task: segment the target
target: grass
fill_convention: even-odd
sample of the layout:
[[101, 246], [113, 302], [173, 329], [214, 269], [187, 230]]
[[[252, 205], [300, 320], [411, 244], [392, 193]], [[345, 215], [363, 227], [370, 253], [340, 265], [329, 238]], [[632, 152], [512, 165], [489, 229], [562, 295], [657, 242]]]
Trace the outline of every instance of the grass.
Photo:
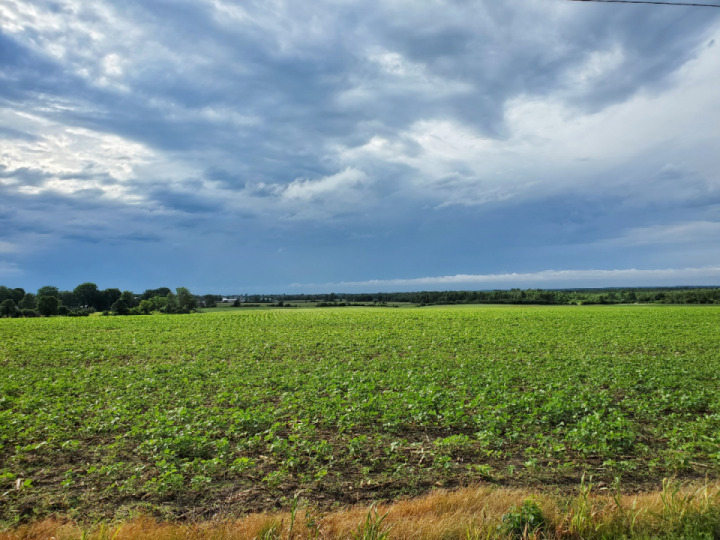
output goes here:
[[[123, 522], [84, 527], [73, 523], [50, 519], [19, 527], [11, 532], [0, 533], [0, 540], [22, 540], [54, 538], [58, 540], [82, 539], [95, 540], [155, 538], [164, 540], [185, 539], [240, 539], [263, 538], [290, 539], [330, 539], [351, 538], [374, 539], [437, 539], [536, 538], [559, 539], [644, 538], [717, 538], [720, 533], [719, 484], [686, 485], [667, 480], [660, 491], [630, 495], [592, 492], [592, 485], [584, 484], [576, 495], [570, 496], [534, 493], [526, 489], [495, 488], [487, 486], [466, 488], [450, 491], [439, 490], [422, 497], [383, 505], [357, 506], [336, 511], [321, 512], [308, 505], [285, 512], [253, 514], [238, 518], [183, 523], [161, 522], [144, 515]], [[532, 513], [541, 527], [530, 527], [527, 518], [516, 519], [523, 511]]]
[[[13, 529], [54, 517], [86, 528], [118, 520], [129, 527], [139, 512], [171, 529], [173, 524], [225, 523], [249, 512], [279, 512], [293, 507], [292, 494], [302, 493], [292, 533], [297, 535], [309, 510], [323, 517], [324, 531], [331, 531], [330, 510], [358, 505], [348, 535], [365, 523], [371, 503], [419, 496], [439, 487], [466, 494], [462, 487], [490, 483], [495, 493], [514, 492], [512, 504], [483, 510], [492, 524], [500, 525], [502, 515], [516, 513], [523, 524], [523, 501], [534, 493], [547, 531], [559, 531], [554, 514], [571, 516], [564, 527], [575, 534], [613, 507], [598, 507], [599, 493], [612, 493], [618, 481], [629, 494], [658, 488], [664, 478], [675, 477], [680, 482], [717, 481], [720, 476], [720, 308], [714, 307], [626, 306], [600, 307], [464, 307], [460, 308], [361, 308], [232, 311], [179, 316], [23, 319], [0, 319], [0, 526]], [[375, 531], [396, 537], [413, 524], [399, 522], [396, 506]], [[456, 519], [471, 535], [487, 534], [486, 528], [458, 514]], [[563, 509], [561, 503], [579, 487], [589, 493]], [[376, 522], [391, 507], [377, 506]], [[686, 492], [681, 490], [667, 500], [669, 506]], [[281, 512], [278, 523], [287, 528], [289, 519]], [[557, 511], [543, 497], [556, 496]]]

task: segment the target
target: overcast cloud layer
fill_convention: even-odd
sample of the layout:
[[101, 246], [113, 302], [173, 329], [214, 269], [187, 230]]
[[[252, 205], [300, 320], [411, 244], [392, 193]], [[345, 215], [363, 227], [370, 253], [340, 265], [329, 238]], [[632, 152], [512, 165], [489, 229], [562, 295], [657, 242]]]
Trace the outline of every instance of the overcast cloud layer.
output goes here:
[[517, 2], [401, 1], [230, 2], [225, 0], [159, 1], [4, 0], [0, 5], [0, 283], [33, 290], [47, 283], [68, 289], [84, 281], [138, 291], [157, 286], [186, 286], [196, 293], [289, 292], [471, 288], [720, 284], [720, 9], [539, 0]]

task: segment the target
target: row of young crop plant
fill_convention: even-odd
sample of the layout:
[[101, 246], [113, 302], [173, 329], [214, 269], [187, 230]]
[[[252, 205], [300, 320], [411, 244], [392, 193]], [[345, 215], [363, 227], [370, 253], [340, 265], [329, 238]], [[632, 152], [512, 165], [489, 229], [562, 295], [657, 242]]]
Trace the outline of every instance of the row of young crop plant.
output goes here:
[[577, 482], [584, 473], [609, 483], [616, 478], [643, 486], [671, 474], [717, 476], [720, 467], [719, 310], [715, 308], [646, 307], [580, 308], [504, 308], [268, 311], [201, 314], [182, 317], [4, 320], [0, 326], [0, 489], [3, 521], [26, 517], [28, 513], [114, 514], [118, 505], [150, 504], [179, 515], [189, 507], [264, 507], [275, 505], [286, 492], [301, 489], [320, 500], [346, 502], [421, 492], [435, 485], [452, 486], [481, 480], [502, 483]]

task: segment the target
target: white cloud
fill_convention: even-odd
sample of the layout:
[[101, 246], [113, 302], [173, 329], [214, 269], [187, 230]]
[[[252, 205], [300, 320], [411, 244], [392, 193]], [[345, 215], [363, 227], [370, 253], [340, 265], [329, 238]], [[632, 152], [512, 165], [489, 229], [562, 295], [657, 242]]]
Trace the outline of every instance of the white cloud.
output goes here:
[[621, 65], [625, 57], [624, 52], [620, 46], [616, 45], [607, 50], [599, 50], [590, 52], [586, 58], [585, 63], [578, 68], [574, 68], [567, 74], [568, 84], [574, 90], [584, 91], [591, 85], [610, 73], [615, 69]]
[[376, 72], [369, 80], [366, 74], [357, 75], [348, 73], [350, 88], [337, 94], [335, 101], [341, 107], [360, 107], [375, 100], [380, 100], [395, 96], [419, 95], [431, 100], [445, 99], [452, 96], [473, 92], [474, 86], [466, 82], [433, 75], [422, 63], [410, 61], [398, 52], [375, 47], [371, 47], [366, 53], [365, 59]]
[[[240, 190], [230, 189], [222, 182], [205, 179], [173, 182], [169, 190], [175, 195], [202, 201], [203, 203], [216, 205], [218, 210], [222, 210], [277, 219], [323, 220], [346, 212], [350, 209], [366, 208], [374, 199], [372, 192], [373, 180], [363, 171], [349, 167], [334, 174], [314, 179], [298, 178], [287, 184], [279, 183], [249, 182]], [[173, 213], [172, 208], [164, 208], [164, 211]]]
[[452, 120], [422, 120], [415, 123], [406, 131], [401, 132], [395, 140], [379, 135], [373, 136], [366, 144], [353, 148], [338, 148], [342, 160], [351, 161], [369, 159], [376, 159], [393, 163], [405, 164], [421, 172], [423, 182], [454, 172], [454, 168], [461, 164], [467, 167], [478, 168], [481, 164], [481, 160], [503, 151], [502, 145], [498, 141], [481, 136], [470, 127], [462, 125]]
[[208, 62], [192, 40], [180, 41], [170, 44], [163, 40], [165, 27], [146, 17], [141, 23], [134, 19], [133, 7], [118, 9], [115, 3], [103, 1], [59, 0], [55, 2], [19, 2], [15, 0], [4, 0], [0, 8], [0, 29], [12, 34], [15, 39], [40, 56], [48, 57], [63, 67], [63, 71], [85, 79], [91, 85], [124, 93], [131, 91], [135, 77], [144, 76], [160, 67], [164, 73], [170, 71], [176, 75], [189, 74], [195, 68]]
[[406, 131], [400, 133], [396, 139], [375, 135], [364, 145], [354, 148], [339, 148], [340, 160], [360, 166], [368, 161], [404, 164], [416, 172], [408, 178], [406, 188], [408, 195], [433, 200], [441, 207], [454, 204], [473, 205], [508, 199], [528, 190], [538, 179], [530, 170], [530, 165], [517, 150], [513, 141], [502, 141], [482, 136], [471, 127], [449, 119], [441, 120], [424, 120], [416, 122]]
[[720, 246], [720, 223], [711, 221], [693, 221], [689, 222], [669, 225], [660, 225], [649, 227], [641, 227], [629, 229], [620, 237], [601, 241], [600, 244], [611, 246], [632, 246], [673, 244], [680, 245], [715, 245]]
[[[4, 141], [0, 153], [0, 163], [6, 174], [17, 171], [15, 175], [0, 179], [1, 183], [24, 194], [36, 194], [52, 191], [65, 194], [71, 194], [88, 189], [99, 190], [107, 197], [133, 202], [139, 198], [125, 183], [135, 177], [136, 168], [150, 163], [155, 157], [154, 153], [142, 144], [114, 135], [77, 127], [71, 127], [31, 114], [6, 111], [0, 113], [0, 119], [7, 120], [7, 125], [36, 135], [35, 140], [13, 139]], [[24, 171], [32, 171], [42, 178], [31, 183], [24, 183]]]
[[247, 11], [240, 6], [219, 0], [210, 0], [217, 21], [226, 24], [231, 24], [244, 23], [252, 20]]
[[[105, 76], [121, 74], [121, 59], [117, 51], [113, 51], [120, 19], [110, 6], [101, 2], [86, 3], [67, 0], [59, 2], [54, 9], [48, 9], [41, 5], [32, 5], [11, 0], [0, 12], [0, 27], [8, 31], [27, 46], [41, 55], [47, 55], [56, 60], [64, 63], [67, 69], [84, 78], [104, 84], [108, 84]], [[123, 29], [123, 40], [127, 43], [132, 40], [134, 32], [130, 29]]]
[[22, 270], [20, 268], [17, 264], [5, 261], [0, 261], [0, 277], [14, 277], [22, 274]]
[[352, 289], [359, 288], [379, 290], [389, 290], [390, 288], [429, 287], [485, 286], [503, 288], [520, 286], [527, 287], [563, 287], [648, 286], [671, 285], [714, 285], [720, 283], [720, 266], [700, 267], [702, 268], [630, 269], [604, 270], [600, 269], [580, 270], [547, 270], [529, 273], [467, 274], [401, 279], [392, 279], [357, 281], [347, 281], [319, 284], [310, 284], [292, 283], [291, 288], [311, 288], [338, 289], [344, 287]]
[[[530, 198], [561, 193], [570, 189], [590, 193], [619, 191], [638, 199], [669, 199], [694, 197], [687, 186], [677, 185], [671, 190], [654, 190], [652, 174], [674, 161], [709, 182], [707, 190], [720, 189], [720, 154], [716, 150], [720, 143], [720, 95], [717, 91], [717, 74], [720, 70], [720, 57], [713, 48], [703, 47], [697, 51], [697, 56], [677, 71], [661, 92], [639, 92], [627, 100], [598, 111], [587, 111], [574, 105], [571, 99], [580, 84], [592, 85], [593, 79], [607, 75], [622, 62], [623, 52], [618, 48], [591, 53], [582, 67], [573, 76], [571, 93], [561, 91], [541, 96], [520, 95], [506, 101], [504, 115], [506, 130], [502, 137], [489, 138], [472, 125], [450, 118], [426, 118], [393, 135], [384, 130], [369, 137], [363, 145], [337, 147], [338, 162], [357, 167], [386, 163], [400, 163], [413, 169], [405, 187], [413, 195], [435, 201], [437, 205], [473, 205], [511, 198]], [[381, 56], [386, 70], [402, 74], [414, 72], [393, 55]], [[720, 41], [720, 29], [715, 29], [714, 37]]]
[[383, 82], [387, 85], [386, 90], [390, 90], [394, 88], [401, 88], [405, 91], [425, 93], [434, 93], [433, 98], [472, 91], [474, 87], [468, 83], [434, 75], [421, 63], [410, 61], [398, 52], [379, 48], [372, 48], [367, 54], [367, 60], [378, 68], [381, 73], [387, 76]]
[[338, 173], [315, 180], [303, 179], [297, 179], [284, 188], [281, 193], [281, 198], [292, 201], [304, 201], [321, 198], [327, 196], [331, 196], [335, 198], [339, 195], [344, 196], [348, 191], [352, 191], [366, 183], [368, 179], [367, 175], [362, 171], [349, 167]]
[[102, 61], [103, 68], [106, 74], [110, 76], [118, 76], [122, 75], [124, 71], [122, 60], [117, 54], [113, 53], [105, 56]]
[[333, 39], [337, 28], [336, 12], [324, 2], [315, 2], [302, 4], [280, 0], [274, 0], [258, 3], [256, 5], [218, 0], [205, 0], [211, 7], [211, 14], [218, 24], [233, 32], [241, 31], [246, 34], [252, 34], [259, 40], [270, 44], [276, 54], [291, 56], [302, 56], [308, 53], [312, 54], [313, 49], [329, 46]]
[[248, 115], [240, 113], [236, 110], [228, 107], [218, 106], [214, 107], [205, 107], [196, 111], [190, 109], [186, 109], [186, 113], [185, 120], [193, 120], [196, 113], [199, 118], [207, 120], [215, 124], [225, 124], [239, 128], [245, 128], [259, 125], [262, 121], [258, 116], [252, 115]]
[[17, 251], [17, 247], [15, 244], [5, 241], [0, 240], [0, 253], [11, 253]]

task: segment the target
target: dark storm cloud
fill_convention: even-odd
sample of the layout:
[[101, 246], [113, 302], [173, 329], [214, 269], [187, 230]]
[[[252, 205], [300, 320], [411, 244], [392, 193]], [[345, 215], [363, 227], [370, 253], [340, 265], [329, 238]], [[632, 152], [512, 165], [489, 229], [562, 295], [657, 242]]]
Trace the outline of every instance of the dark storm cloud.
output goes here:
[[[6, 100], [18, 101], [25, 97], [25, 93], [37, 89], [44, 82], [49, 79], [47, 71], [54, 72], [57, 68], [53, 64], [32, 53], [26, 48], [13, 39], [0, 32], [0, 76], [5, 84], [0, 85], [0, 97]], [[13, 84], [8, 84], [11, 80]]]
[[[642, 243], [642, 235], [658, 239], [666, 229], [677, 239], [703, 232], [690, 258], [701, 262], [719, 220], [715, 122], [718, 100], [707, 92], [714, 68], [709, 47], [717, 36], [720, 10], [599, 4], [541, 0], [522, 2], [250, 2], [137, 0], [123, 3], [13, 2], [0, 7], [0, 241], [44, 253], [54, 238], [66, 251], [57, 258], [70, 266], [75, 245], [88, 265], [88, 245], [110, 259], [115, 253], [142, 264], [129, 246], [142, 246], [146, 273], [157, 263], [206, 273], [193, 257], [229, 251], [227, 279], [236, 279], [233, 268], [248, 254], [263, 262], [245, 278], [288, 283], [295, 272], [311, 283], [310, 271], [326, 272], [328, 281], [399, 275], [416, 270], [424, 275], [511, 269], [534, 271], [587, 261], [634, 265], [633, 252], [661, 264], [674, 256]], [[651, 122], [661, 114], [668, 119], [660, 128]]]
[[[26, 45], [18, 43], [15, 39], [3, 34], [0, 30], [0, 82], [0, 102], [8, 106], [15, 104], [21, 104], [27, 110], [31, 110], [37, 107], [45, 107], [57, 97], [73, 99], [81, 98], [86, 85], [82, 80], [68, 73], [63, 66], [44, 55], [30, 49]], [[19, 138], [32, 139], [34, 135], [26, 134]]]
[[[361, 5], [326, 8], [334, 15], [321, 43], [301, 39], [290, 51], [279, 50], [278, 40], [283, 37], [255, 24], [221, 25], [205, 4], [130, 3], [118, 9], [129, 23], [148, 28], [159, 43], [173, 43], [179, 55], [200, 56], [213, 59], [184, 71], [181, 58], [171, 63], [144, 58], [127, 70], [125, 81], [134, 90], [130, 95], [73, 85], [66, 74], [58, 87], [56, 82], [63, 67], [30, 53], [9, 38], [2, 64], [16, 76], [30, 69], [30, 78], [51, 93], [52, 89], [63, 97], [75, 96], [80, 88], [98, 110], [63, 113], [67, 120], [131, 137], [164, 149], [215, 148], [229, 152], [235, 139], [240, 154], [249, 157], [254, 149], [272, 159], [274, 146], [281, 146], [295, 159], [302, 158], [304, 144], [328, 137], [342, 139], [354, 136], [359, 121], [376, 119], [399, 130], [422, 116], [449, 114], [474, 123], [483, 132], [498, 132], [502, 126], [502, 103], [519, 94], [546, 94], [564, 86], [567, 73], [580, 66], [590, 53], [620, 47], [624, 58], [611, 72], [573, 99], [587, 108], [597, 108], [622, 99], [642, 88], [657, 83], [690, 58], [698, 36], [717, 19], [701, 10], [650, 10], [645, 7], [576, 6], [568, 16], [569, 7], [540, 24], [532, 23], [548, 7], [535, 1], [522, 9], [496, 3], [456, 6], [449, 17], [440, 16], [439, 8], [417, 7], [405, 17], [396, 9]], [[449, 102], [433, 93], [393, 92], [383, 85], [393, 78], [368, 61], [365, 47], [377, 47], [402, 53], [407, 59], [422, 64], [431, 75], [468, 84], [468, 91]], [[262, 125], [246, 130], [192, 117], [192, 112], [205, 107], [225, 107], [260, 117]], [[378, 89], [356, 106], [337, 105], [336, 98], [353, 83], [365, 83]], [[267, 8], [257, 4], [242, 4], [251, 15], [262, 15]], [[150, 104], [153, 97], [169, 103], [167, 110]], [[281, 22], [299, 14], [292, 6], [285, 6], [290, 11]], [[242, 141], [248, 131], [254, 134], [252, 142]]]
[[[452, 116], [487, 134], [503, 134], [505, 101], [519, 95], [546, 95], [567, 86], [567, 77], [596, 51], [621, 50], [622, 60], [582, 92], [570, 92], [568, 99], [589, 110], [601, 108], [661, 81], [691, 57], [699, 35], [717, 19], [703, 12], [684, 8], [652, 10], [642, 7], [579, 6], [551, 12], [542, 25], [533, 23], [548, 7], [535, 1], [523, 9], [495, 3], [456, 6], [440, 17], [437, 7], [417, 7], [407, 16], [390, 7], [329, 7], [331, 25], [318, 43], [301, 39], [288, 50], [280, 49], [281, 36], [255, 23], [222, 25], [205, 4], [125, 3], [118, 11], [131, 23], [148, 29], [158, 43], [172, 43], [179, 58], [157, 59], [143, 57], [128, 67], [122, 81], [132, 89], [131, 94], [95, 87], [62, 71], [62, 66], [30, 52], [9, 38], [4, 69], [16, 77], [26, 77], [46, 92], [64, 98], [81, 97], [94, 105], [56, 113], [63, 121], [128, 137], [164, 150], [189, 151], [214, 150], [235, 167], [249, 171], [263, 182], [283, 174], [287, 182], [297, 177], [331, 172], [321, 164], [323, 146], [330, 140], [358, 144], [371, 135], [361, 123], [374, 121], [382, 125], [373, 131], [393, 133], [424, 117]], [[371, 48], [398, 52], [427, 71], [422, 77], [437, 77], [436, 87], [418, 92], [416, 82], [399, 83], [367, 55]], [[223, 111], [215, 118], [200, 114], [214, 109], [229, 110], [256, 119], [245, 126], [223, 122]], [[356, 102], [337, 101], [346, 92], [360, 85], [368, 93]], [[439, 91], [448, 83], [463, 83], [467, 89], [448, 99]], [[267, 8], [257, 4], [242, 5], [251, 15], [260, 16]], [[290, 5], [276, 32], [282, 32], [282, 22], [300, 14]], [[195, 56], [214, 60], [192, 65]]]
[[716, 24], [720, 16], [715, 11], [680, 7], [674, 9], [648, 10], [646, 6], [631, 6], [627, 13], [616, 13], [594, 6], [592, 13], [596, 15], [601, 13], [600, 19], [594, 18], [584, 21], [583, 34], [574, 36], [581, 48], [589, 48], [601, 44], [609, 48], [615, 46], [621, 47], [624, 58], [615, 68], [611, 70], [584, 96], [578, 96], [578, 101], [592, 110], [624, 99], [641, 90], [657, 87], [662, 88], [666, 78], [686, 62], [696, 55], [701, 36]]
[[[437, 104], [460, 119], [471, 118], [478, 128], [486, 127], [492, 133], [502, 132], [503, 102], [517, 95], [548, 95], [555, 91], [565, 91], [575, 104], [589, 110], [596, 110], [625, 99], [637, 92], [663, 82], [665, 78], [694, 56], [699, 36], [718, 22], [718, 13], [688, 8], [654, 9], [642, 6], [572, 5], [563, 9], [540, 2], [533, 2], [520, 7], [505, 3], [486, 3], [461, 8], [471, 13], [470, 17], [435, 21], [429, 9], [426, 17], [386, 18], [380, 26], [384, 41], [414, 61], [421, 62], [438, 76], [459, 79], [473, 86], [474, 91], [449, 103], [441, 102]], [[581, 70], [593, 53], [619, 50], [623, 57], [613, 68], [580, 92], [568, 87], [568, 77]]]
[[12, 213], [18, 227], [27, 230], [47, 231], [48, 227], [62, 231], [64, 227], [71, 226], [83, 227], [83, 221], [92, 216], [97, 223], [106, 222], [111, 222], [114, 218], [128, 211], [125, 205], [102, 199], [100, 191], [88, 190], [79, 196], [47, 192], [40, 194], [28, 194], [14, 193], [6, 189], [2, 193], [8, 211]]
[[217, 202], [209, 200], [198, 194], [188, 193], [159, 189], [151, 192], [149, 195], [155, 201], [159, 203], [164, 207], [179, 211], [180, 212], [194, 214], [206, 214], [218, 211], [219, 209]]
[[217, 183], [222, 187], [230, 189], [241, 189], [245, 187], [246, 183], [242, 176], [236, 173], [232, 173], [224, 169], [212, 166], [204, 171], [204, 177]]
[[11, 170], [0, 164], [0, 178], [14, 179], [22, 183], [22, 185], [29, 186], [35, 186], [40, 185], [48, 179], [49, 175], [41, 170], [35, 169], [28, 167], [22, 167]]

